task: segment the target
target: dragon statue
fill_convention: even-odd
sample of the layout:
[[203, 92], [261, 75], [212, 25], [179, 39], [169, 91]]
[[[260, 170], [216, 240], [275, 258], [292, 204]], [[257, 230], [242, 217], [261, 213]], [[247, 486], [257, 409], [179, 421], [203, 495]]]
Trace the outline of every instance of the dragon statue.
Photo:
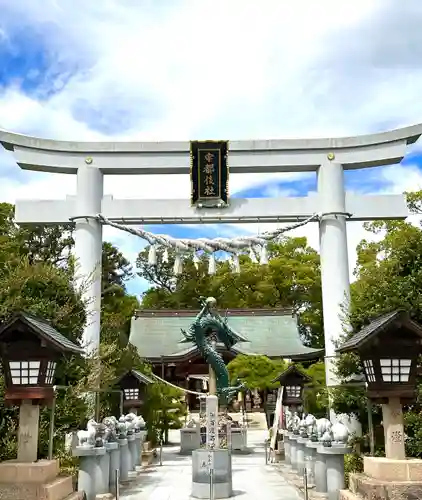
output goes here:
[[181, 329], [184, 338], [180, 343], [194, 343], [206, 361], [213, 369], [216, 377], [217, 395], [221, 405], [227, 405], [236, 394], [245, 387], [243, 383], [234, 386], [230, 386], [229, 374], [222, 357], [217, 351], [213, 342], [215, 339], [223, 343], [229, 351], [237, 342], [248, 342], [248, 340], [239, 334], [233, 331], [228, 324], [227, 318], [223, 318], [217, 313], [212, 310], [216, 303], [216, 299], [211, 297], [202, 301], [202, 308], [187, 332]]

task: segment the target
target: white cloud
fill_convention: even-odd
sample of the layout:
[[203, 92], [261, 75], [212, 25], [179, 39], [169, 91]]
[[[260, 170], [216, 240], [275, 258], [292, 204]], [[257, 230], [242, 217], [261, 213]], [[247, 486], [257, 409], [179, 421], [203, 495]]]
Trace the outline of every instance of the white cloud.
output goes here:
[[[186, 1], [108, 0], [99, 3], [82, 0], [44, 0], [42, 10], [34, 0], [1, 1], [0, 38], [10, 53], [22, 51], [25, 59], [38, 43], [48, 64], [47, 68], [33, 67], [28, 63], [18, 77], [0, 85], [0, 125], [5, 128], [38, 136], [74, 140], [182, 140], [205, 138], [253, 138], [339, 136], [379, 131], [422, 121], [421, 29], [422, 11], [418, 0], [408, 0], [405, 6], [396, 0], [341, 2], [332, 0], [284, 2], [277, 0]], [[72, 176], [19, 172], [9, 153], [0, 152], [0, 199], [13, 202], [22, 198], [61, 198], [75, 193], [76, 181]], [[112, 176], [105, 181], [105, 192], [121, 198], [189, 198], [189, 176], [166, 176], [122, 177]], [[275, 180], [301, 180], [299, 173], [267, 175], [239, 175], [231, 177], [231, 193], [266, 182], [265, 191], [271, 196], [292, 194], [289, 186], [275, 186]], [[396, 166], [382, 171], [383, 180], [390, 186], [377, 189], [383, 192], [399, 192], [421, 186], [422, 178], [416, 166]], [[105, 235], [117, 242], [132, 260], [141, 245], [135, 239], [107, 229]], [[350, 223], [348, 230], [351, 268], [355, 260], [353, 249], [364, 233], [360, 223]], [[318, 247], [317, 226], [313, 224], [295, 233], [308, 235], [311, 245]], [[251, 227], [213, 228], [210, 235], [242, 230], [251, 232]], [[41, 85], [30, 93], [23, 91], [21, 84], [38, 78]], [[23, 47], [23, 37], [31, 35], [31, 45]]]

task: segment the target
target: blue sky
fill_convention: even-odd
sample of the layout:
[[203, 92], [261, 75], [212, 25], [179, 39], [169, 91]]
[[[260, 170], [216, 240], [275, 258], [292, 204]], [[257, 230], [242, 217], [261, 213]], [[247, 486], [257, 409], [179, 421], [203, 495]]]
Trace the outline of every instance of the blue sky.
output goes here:
[[[422, 70], [419, 62], [422, 55], [421, 10], [418, 1], [381, 0], [346, 2], [297, 0], [293, 2], [233, 0], [229, 3], [216, 0], [193, 1], [111, 0], [101, 3], [78, 0], [43, 0], [41, 9], [39, 0], [0, 0], [0, 128], [47, 138], [78, 140], [161, 140], [335, 137], [376, 132], [422, 122]], [[23, 198], [61, 198], [76, 192], [74, 177], [21, 171], [7, 152], [0, 151], [0, 199], [11, 202]], [[401, 165], [382, 168], [348, 171], [345, 176], [347, 189], [362, 193], [396, 193], [420, 188], [422, 184], [422, 147], [412, 147]], [[315, 190], [315, 174], [266, 175], [231, 175], [230, 188], [233, 197], [303, 196]], [[119, 197], [189, 198], [189, 179], [185, 176], [151, 176], [147, 178], [111, 178], [106, 181], [105, 192]], [[148, 229], [177, 237], [210, 237], [264, 231], [270, 227], [245, 226], [157, 226]], [[143, 243], [139, 239], [107, 228], [105, 237], [114, 241], [133, 262]], [[356, 245], [365, 234], [360, 223], [349, 224], [350, 269], [354, 267]], [[311, 225], [293, 234], [305, 234], [313, 246], [318, 247], [316, 225]], [[147, 285], [135, 279], [129, 289], [138, 295]], [[214, 37], [207, 34], [206, 26], [219, 27]]]

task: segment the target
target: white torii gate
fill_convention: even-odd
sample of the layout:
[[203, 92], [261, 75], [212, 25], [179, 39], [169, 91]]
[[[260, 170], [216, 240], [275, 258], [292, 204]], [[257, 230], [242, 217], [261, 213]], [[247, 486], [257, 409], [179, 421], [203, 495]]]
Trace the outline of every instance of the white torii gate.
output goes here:
[[319, 225], [327, 386], [336, 385], [336, 379], [331, 369], [337, 340], [344, 330], [343, 306], [349, 299], [349, 274], [347, 244], [346, 221], [395, 220], [404, 219], [409, 216], [404, 195], [389, 195], [373, 196], [345, 193], [343, 170], [388, 165], [400, 162], [405, 155], [407, 145], [415, 142], [422, 133], [422, 124], [383, 133], [345, 138], [325, 139], [230, 141], [229, 162], [231, 173], [317, 171], [318, 189], [316, 195], [298, 198], [248, 199], [230, 199], [230, 207], [218, 209], [202, 209], [191, 207], [189, 200], [135, 200], [116, 199], [103, 194], [103, 175], [189, 174], [189, 142], [76, 142], [45, 140], [0, 130], [0, 141], [4, 148], [12, 152], [19, 167], [29, 170], [77, 175], [77, 195], [62, 201], [35, 200], [16, 201], [16, 222], [20, 224], [63, 224], [73, 220], [75, 224], [75, 253], [79, 263], [81, 276], [91, 276], [84, 292], [88, 302], [88, 321], [84, 331], [84, 343], [91, 350], [98, 349], [100, 333], [102, 226], [95, 216], [100, 213], [113, 222], [141, 224], [288, 222], [307, 218], [318, 211], [322, 216]]

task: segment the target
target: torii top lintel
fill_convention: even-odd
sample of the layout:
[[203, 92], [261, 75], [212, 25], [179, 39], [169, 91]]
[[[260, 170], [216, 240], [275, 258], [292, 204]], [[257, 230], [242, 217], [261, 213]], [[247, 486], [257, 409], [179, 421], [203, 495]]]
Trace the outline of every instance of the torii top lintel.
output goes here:
[[[258, 140], [230, 141], [229, 158], [230, 172], [237, 173], [307, 171], [316, 171], [330, 153], [330, 158], [343, 165], [345, 169], [361, 168], [388, 165], [400, 162], [405, 155], [407, 145], [416, 142], [422, 133], [422, 124], [411, 126], [381, 133], [339, 138], [317, 139]], [[87, 163], [97, 167], [105, 174], [188, 174], [190, 165], [189, 156], [190, 147], [189, 142], [97, 142], [61, 141], [42, 139], [0, 130], [0, 142], [6, 150], [12, 151], [17, 162], [23, 169], [48, 172], [75, 174], [79, 167]]]

